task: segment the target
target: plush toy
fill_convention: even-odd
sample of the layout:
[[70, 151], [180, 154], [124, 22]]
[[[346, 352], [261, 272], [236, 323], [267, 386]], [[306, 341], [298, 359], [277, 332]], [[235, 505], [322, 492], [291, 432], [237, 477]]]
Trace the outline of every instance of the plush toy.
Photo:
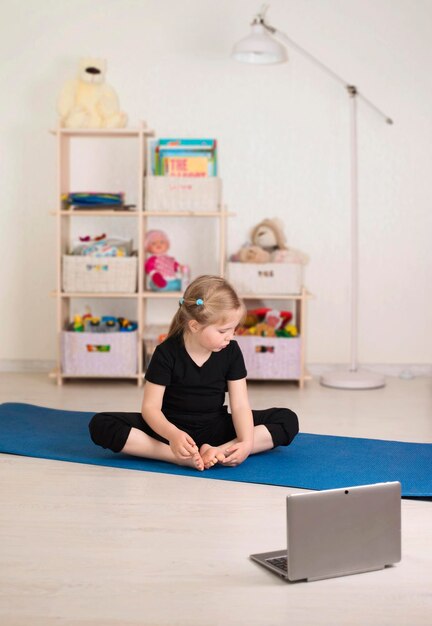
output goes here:
[[270, 262], [275, 263], [294, 263], [306, 265], [309, 260], [309, 256], [297, 249], [287, 247], [282, 222], [276, 218], [264, 220], [255, 227], [252, 232], [252, 244], [260, 246], [270, 254]]
[[230, 256], [230, 260], [235, 262], [254, 263], [296, 263], [304, 265], [308, 263], [309, 259], [308, 255], [298, 250], [287, 247], [282, 222], [276, 218], [271, 219], [265, 219], [253, 228], [251, 234], [251, 243], [245, 245], [236, 253]]
[[251, 243], [244, 245], [238, 252], [231, 256], [230, 261], [249, 263], [267, 263], [272, 261], [272, 253], [276, 250], [285, 249], [285, 240], [282, 225], [277, 219], [266, 219], [253, 228], [251, 235]]
[[150, 254], [145, 263], [144, 269], [148, 277], [148, 287], [154, 291], [180, 291], [182, 287], [181, 280], [181, 266], [173, 257], [166, 254], [170, 247], [170, 243], [166, 234], [160, 230], [151, 230], [146, 233], [144, 245], [145, 251]]
[[62, 89], [58, 102], [58, 111], [60, 118], [60, 126], [72, 128], [118, 128], [125, 127], [127, 122], [127, 115], [120, 110], [118, 98], [114, 89], [105, 83], [106, 67], [106, 61], [102, 59], [84, 58], [80, 62], [77, 78], [67, 82]]
[[270, 254], [278, 250], [286, 250], [286, 243], [282, 222], [276, 218], [272, 219], [265, 219], [253, 228], [251, 235], [252, 246], [253, 245], [259, 246]]
[[277, 310], [269, 310], [265, 315], [265, 316], [264, 320], [266, 324], [276, 329], [280, 328], [282, 326], [284, 319], [280, 312]]
[[245, 246], [240, 249], [238, 253], [238, 261], [245, 263], [266, 263], [270, 261], [270, 254], [265, 250], [259, 246], [253, 245], [251, 246]]
[[303, 252], [297, 249], [290, 248], [283, 250], [276, 250], [272, 255], [270, 260], [274, 263], [293, 263], [305, 265], [309, 262], [309, 256]]

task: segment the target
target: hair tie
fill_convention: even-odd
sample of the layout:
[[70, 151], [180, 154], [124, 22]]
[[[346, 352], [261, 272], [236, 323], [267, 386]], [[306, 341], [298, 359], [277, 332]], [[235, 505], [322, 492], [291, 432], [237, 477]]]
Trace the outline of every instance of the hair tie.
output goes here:
[[184, 299], [182, 296], [179, 300], [179, 306], [180, 306], [184, 303]]
[[204, 304], [203, 300], [200, 298], [199, 297], [196, 301], [196, 305], [201, 306]]

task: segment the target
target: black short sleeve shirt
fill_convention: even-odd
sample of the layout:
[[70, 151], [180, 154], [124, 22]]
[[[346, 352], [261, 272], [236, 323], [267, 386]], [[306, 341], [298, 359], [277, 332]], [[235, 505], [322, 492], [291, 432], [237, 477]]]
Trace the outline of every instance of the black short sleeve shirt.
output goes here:
[[227, 390], [227, 381], [245, 378], [247, 374], [242, 353], [236, 341], [232, 340], [227, 347], [218, 352], [212, 352], [209, 358], [202, 366], [198, 366], [187, 353], [181, 334], [168, 338], [156, 348], [146, 372], [145, 377], [148, 381], [166, 387], [163, 400], [162, 410], [166, 417], [198, 414], [218, 414], [225, 411], [224, 406], [225, 394]]

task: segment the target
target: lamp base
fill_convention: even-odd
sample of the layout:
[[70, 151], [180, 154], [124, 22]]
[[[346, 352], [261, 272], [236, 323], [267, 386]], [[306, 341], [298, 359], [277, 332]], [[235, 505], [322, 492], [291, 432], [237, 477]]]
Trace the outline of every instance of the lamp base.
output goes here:
[[343, 389], [377, 389], [385, 386], [385, 380], [384, 376], [363, 370], [343, 370], [341, 371], [333, 371], [321, 376], [320, 383], [324, 386]]

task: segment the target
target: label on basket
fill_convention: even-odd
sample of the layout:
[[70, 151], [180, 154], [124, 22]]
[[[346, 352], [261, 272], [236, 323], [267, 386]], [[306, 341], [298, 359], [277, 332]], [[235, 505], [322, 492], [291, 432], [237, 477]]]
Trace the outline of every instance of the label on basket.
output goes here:
[[262, 345], [256, 345], [255, 348], [255, 352], [258, 353], [274, 353], [275, 348], [274, 346]]
[[99, 271], [108, 271], [109, 267], [108, 265], [100, 265], [102, 264], [95, 265], [87, 264], [86, 267], [87, 270], [90, 271], [94, 270]]
[[86, 347], [88, 352], [110, 352], [111, 346], [109, 345], [88, 344], [87, 344]]

